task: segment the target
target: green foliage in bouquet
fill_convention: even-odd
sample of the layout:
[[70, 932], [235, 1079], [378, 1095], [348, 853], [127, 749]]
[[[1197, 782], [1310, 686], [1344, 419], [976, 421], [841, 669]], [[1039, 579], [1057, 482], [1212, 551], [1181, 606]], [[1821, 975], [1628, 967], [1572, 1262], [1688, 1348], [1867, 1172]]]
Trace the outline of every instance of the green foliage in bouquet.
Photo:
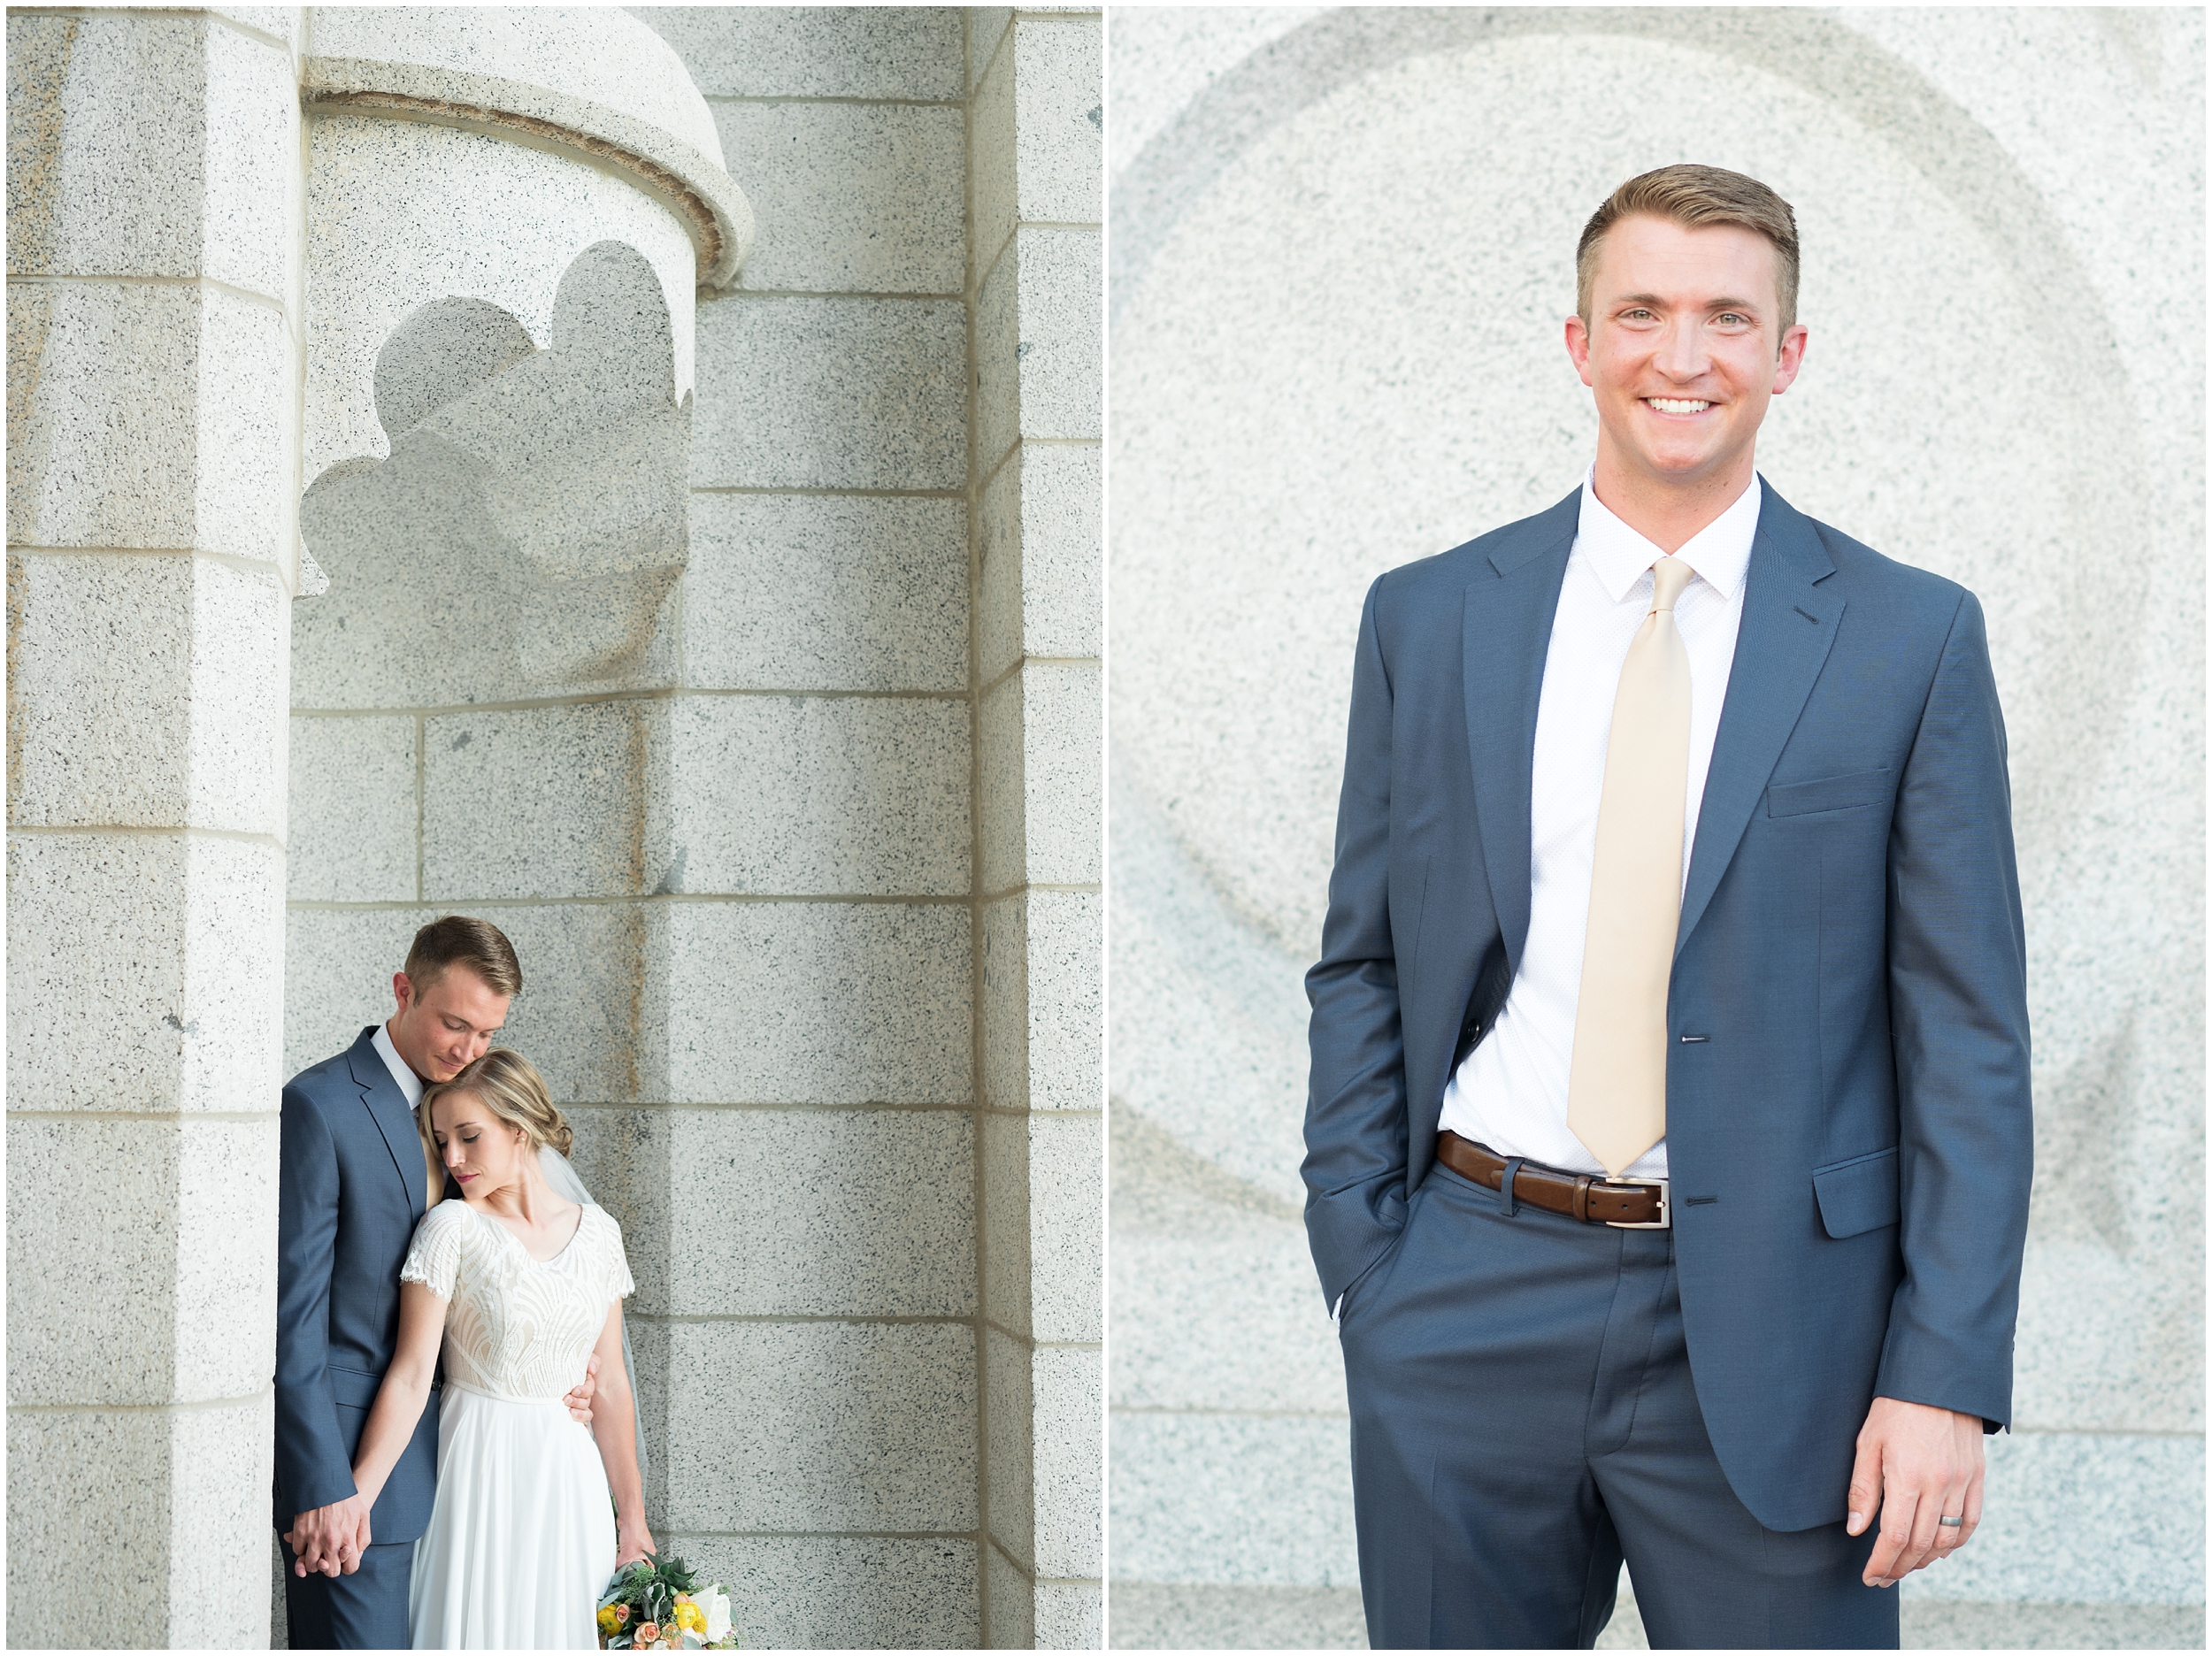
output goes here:
[[680, 1557], [664, 1561], [655, 1559], [640, 1560], [616, 1572], [601, 1599], [596, 1620], [603, 1649], [736, 1649], [737, 1641], [730, 1629], [729, 1597], [718, 1583], [700, 1587], [695, 1572]]

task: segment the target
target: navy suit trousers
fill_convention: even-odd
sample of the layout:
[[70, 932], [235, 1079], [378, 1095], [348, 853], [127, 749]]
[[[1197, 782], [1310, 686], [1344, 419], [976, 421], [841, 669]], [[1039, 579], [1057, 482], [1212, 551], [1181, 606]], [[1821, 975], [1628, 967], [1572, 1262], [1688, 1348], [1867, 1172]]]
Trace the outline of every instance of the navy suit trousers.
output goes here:
[[331, 1577], [318, 1572], [301, 1578], [295, 1571], [296, 1556], [288, 1543], [280, 1541], [284, 1555], [288, 1638], [291, 1649], [410, 1649], [410, 1595], [414, 1540], [370, 1545], [356, 1573]]
[[1654, 1648], [1897, 1647], [1897, 1594], [1860, 1583], [1876, 1531], [1853, 1539], [1839, 1522], [1792, 1532], [1765, 1530], [1732, 1491], [1708, 1437], [1690, 1368], [1675, 1271], [1672, 1231], [1613, 1229], [1519, 1206], [1436, 1164], [1415, 1196], [1395, 1246], [1346, 1297], [1340, 1326], [1352, 1420], [1352, 1460], [1363, 1595], [1373, 1647], [1590, 1648], [1610, 1616], [1624, 1556]]

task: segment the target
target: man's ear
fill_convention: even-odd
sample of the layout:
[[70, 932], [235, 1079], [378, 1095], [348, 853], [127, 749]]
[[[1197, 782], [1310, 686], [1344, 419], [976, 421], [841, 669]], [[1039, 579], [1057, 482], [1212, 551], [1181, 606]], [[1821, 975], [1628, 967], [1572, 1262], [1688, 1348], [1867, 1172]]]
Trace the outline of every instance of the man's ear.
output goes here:
[[1793, 324], [1784, 334], [1778, 345], [1775, 375], [1770, 395], [1779, 395], [1787, 390], [1801, 371], [1808, 338], [1807, 328], [1801, 324]]
[[411, 983], [405, 972], [402, 970], [395, 973], [392, 982], [394, 993], [399, 1014], [403, 1015], [407, 1010], [414, 996]]
[[1587, 387], [1593, 384], [1588, 361], [1590, 341], [1587, 324], [1578, 313], [1571, 313], [1563, 324], [1564, 342], [1571, 359], [1582, 382]]

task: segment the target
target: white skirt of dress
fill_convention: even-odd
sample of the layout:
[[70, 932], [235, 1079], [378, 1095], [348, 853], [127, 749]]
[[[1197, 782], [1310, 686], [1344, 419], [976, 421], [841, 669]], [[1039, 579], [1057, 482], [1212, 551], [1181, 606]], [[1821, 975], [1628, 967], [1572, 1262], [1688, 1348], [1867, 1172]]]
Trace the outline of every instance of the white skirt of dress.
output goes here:
[[596, 1603], [613, 1572], [618, 1538], [607, 1477], [590, 1429], [574, 1420], [558, 1399], [510, 1399], [468, 1390], [448, 1381], [441, 1406], [436, 1495], [429, 1526], [416, 1545], [409, 1598], [413, 1648], [597, 1648]]

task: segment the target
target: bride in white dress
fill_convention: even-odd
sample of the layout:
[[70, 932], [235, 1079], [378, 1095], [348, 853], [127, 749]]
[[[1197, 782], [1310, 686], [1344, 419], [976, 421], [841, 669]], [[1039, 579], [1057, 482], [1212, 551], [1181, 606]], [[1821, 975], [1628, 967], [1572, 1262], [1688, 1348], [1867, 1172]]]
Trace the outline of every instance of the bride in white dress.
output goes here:
[[[582, 1195], [564, 1162], [571, 1135], [533, 1066], [514, 1053], [496, 1049], [422, 1097], [418, 1121], [464, 1195], [433, 1206], [419, 1224], [403, 1268], [398, 1345], [361, 1438], [353, 1474], [364, 1499], [373, 1504], [425, 1405], [442, 1338], [445, 1376], [440, 1417], [437, 1496], [428, 1527], [416, 1545], [409, 1601], [414, 1648], [596, 1648], [596, 1600], [616, 1569], [656, 1550], [644, 1519], [632, 1396], [623, 1358], [621, 1299], [634, 1291], [617, 1223], [600, 1208], [557, 1194], [547, 1173]], [[600, 1376], [589, 1428], [573, 1420], [561, 1401], [596, 1352]]]

